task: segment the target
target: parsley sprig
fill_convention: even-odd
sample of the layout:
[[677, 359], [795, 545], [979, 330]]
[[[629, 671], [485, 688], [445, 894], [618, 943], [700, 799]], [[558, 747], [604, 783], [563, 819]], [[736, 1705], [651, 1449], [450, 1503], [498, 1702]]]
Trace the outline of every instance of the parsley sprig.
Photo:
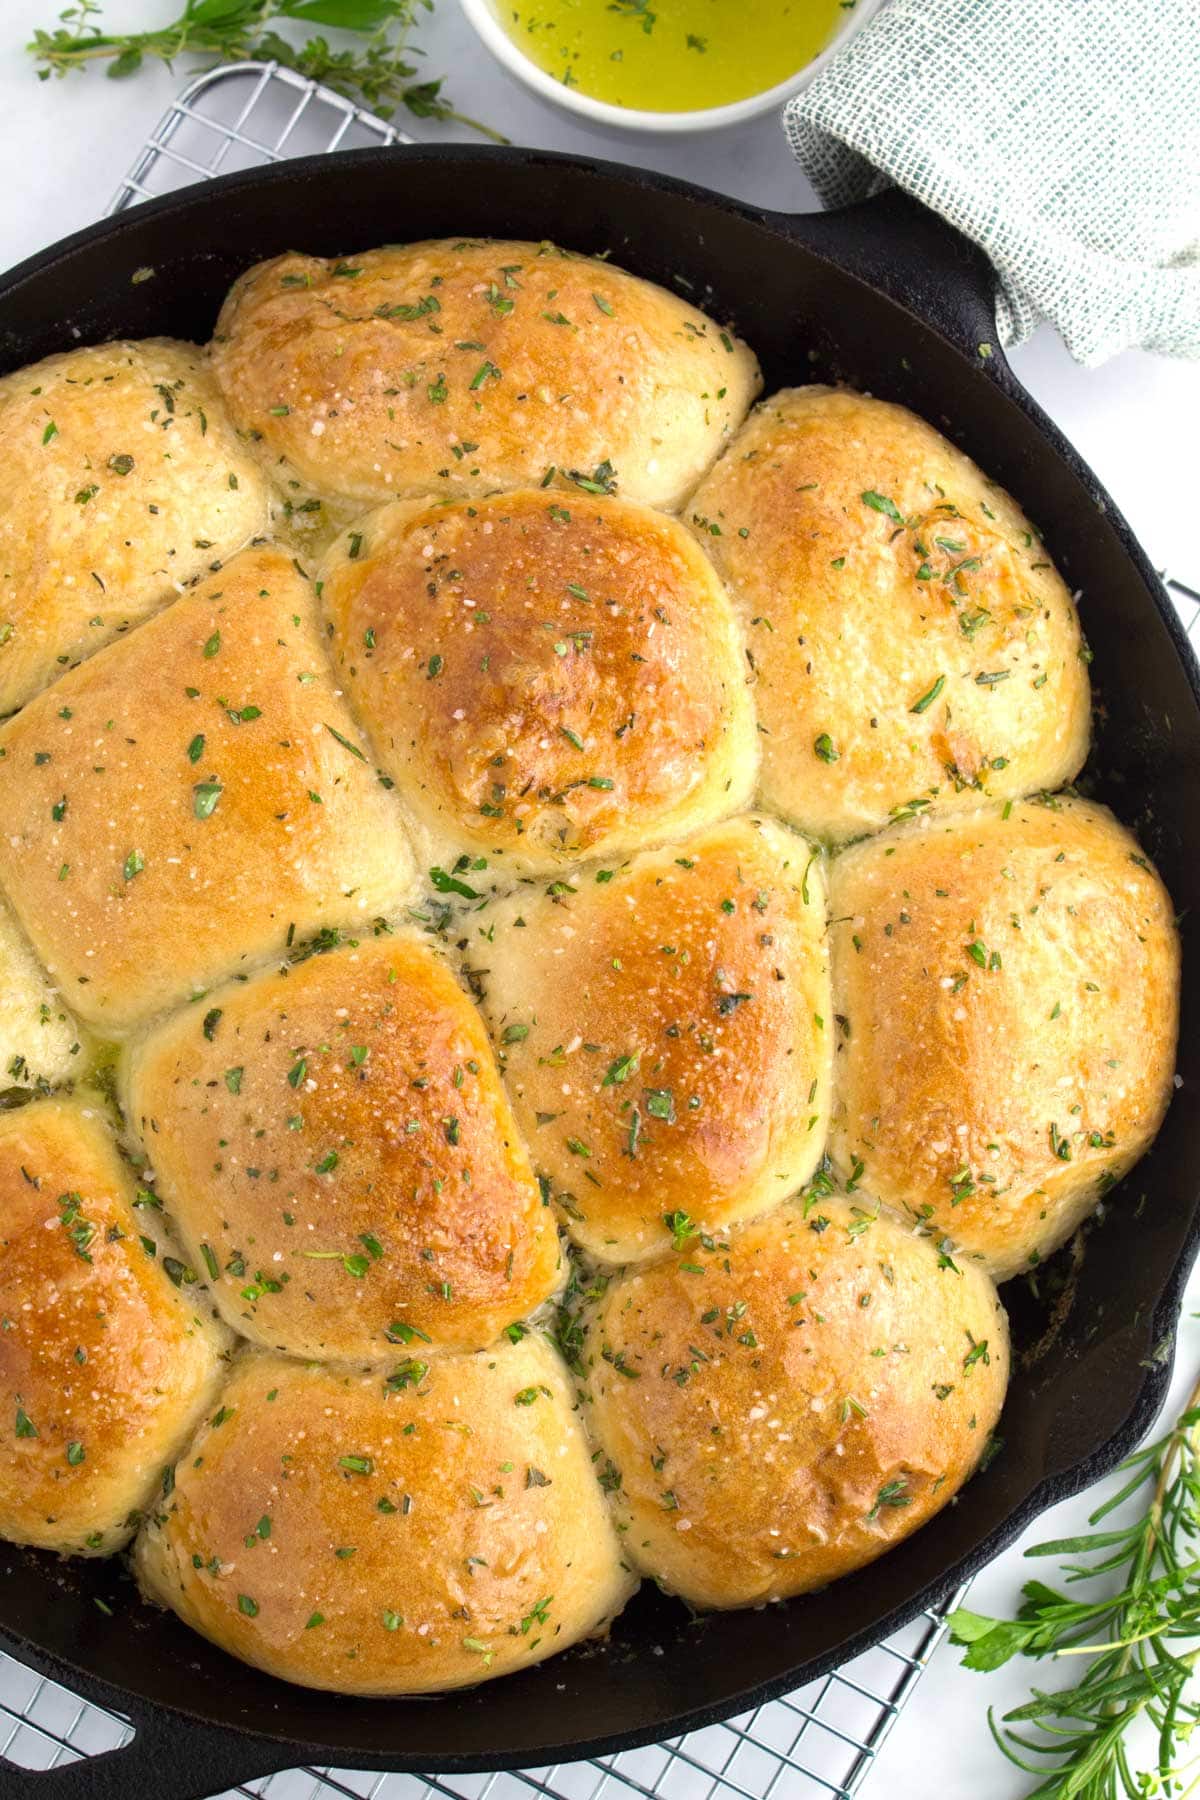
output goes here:
[[[1051, 1693], [1035, 1688], [1029, 1701], [988, 1724], [1007, 1758], [1039, 1781], [1029, 1800], [1147, 1800], [1147, 1796], [1184, 1795], [1200, 1788], [1200, 1757], [1186, 1748], [1200, 1721], [1200, 1691], [1189, 1696], [1190, 1679], [1200, 1655], [1200, 1382], [1168, 1434], [1134, 1454], [1121, 1467], [1127, 1479], [1089, 1518], [1090, 1532], [1033, 1546], [1026, 1555], [1070, 1558], [1064, 1566], [1064, 1588], [1103, 1580], [1106, 1592], [1089, 1600], [1033, 1580], [1023, 1587], [1024, 1600], [1015, 1620], [1000, 1620], [959, 1608], [950, 1615], [951, 1641], [966, 1648], [965, 1667], [995, 1670], [1014, 1656], [1084, 1659], [1085, 1671], [1075, 1685]], [[1128, 1735], [1137, 1720], [1145, 1720], [1158, 1737], [1152, 1770], [1136, 1770]], [[1148, 1487], [1148, 1500], [1132, 1524], [1104, 1528], [1114, 1511]]]
[[[171, 64], [184, 54], [223, 61], [270, 60], [326, 85], [387, 119], [401, 106], [416, 117], [459, 121], [503, 143], [501, 135], [457, 112], [442, 91], [442, 80], [423, 80], [407, 40], [419, 13], [433, 11], [433, 0], [185, 0], [180, 16], [163, 28], [113, 34], [103, 29], [101, 0], [76, 0], [60, 13], [57, 27], [37, 30], [27, 48], [35, 58], [41, 80], [103, 61], [111, 78], [134, 75], [149, 59]], [[275, 20], [325, 27], [351, 34], [362, 41], [340, 49], [318, 34], [295, 44], [272, 27]]]

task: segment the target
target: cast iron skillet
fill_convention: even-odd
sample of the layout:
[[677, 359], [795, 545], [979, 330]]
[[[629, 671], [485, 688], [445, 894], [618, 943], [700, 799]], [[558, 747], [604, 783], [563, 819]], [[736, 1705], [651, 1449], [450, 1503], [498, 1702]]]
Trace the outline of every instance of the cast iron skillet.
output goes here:
[[[1088, 784], [1143, 835], [1187, 923], [1200, 903], [1200, 671], [1144, 554], [1086, 467], [1023, 391], [994, 342], [991, 272], [978, 254], [928, 213], [894, 194], [831, 216], [765, 214], [677, 181], [553, 154], [453, 147], [351, 153], [232, 176], [119, 216], [29, 261], [0, 284], [0, 368], [15, 367], [78, 342], [159, 334], [206, 340], [229, 282], [252, 261], [289, 249], [348, 254], [382, 242], [455, 234], [549, 238], [580, 251], [608, 251], [625, 267], [682, 291], [739, 329], [762, 357], [768, 391], [783, 384], [838, 377], [910, 406], [940, 426], [1027, 507], [1082, 605], [1099, 702]], [[135, 1721], [132, 1747], [42, 1775], [0, 1769], [0, 1794], [96, 1800], [188, 1800], [302, 1762], [417, 1772], [536, 1766], [614, 1752], [709, 1723], [789, 1691], [881, 1638], [983, 1566], [1042, 1509], [1098, 1478], [1146, 1431], [1167, 1389], [1175, 1314], [1200, 1230], [1200, 1108], [1176, 1100], [1153, 1151], [1111, 1199], [1105, 1224], [1091, 1234], [1074, 1307], [1051, 1354], [1015, 1373], [1003, 1419], [1004, 1451], [936, 1521], [858, 1576], [787, 1606], [694, 1619], [647, 1583], [603, 1649], [579, 1650], [477, 1690], [418, 1702], [359, 1701], [292, 1688], [230, 1660], [168, 1615], [143, 1606], [117, 1563], [74, 1563], [6, 1547], [0, 1553], [0, 1634], [19, 1658]], [[1200, 1077], [1200, 958], [1186, 957], [1180, 1073], [1189, 1086]], [[1035, 1340], [1044, 1324], [1015, 1283], [1007, 1291], [1018, 1348]]]

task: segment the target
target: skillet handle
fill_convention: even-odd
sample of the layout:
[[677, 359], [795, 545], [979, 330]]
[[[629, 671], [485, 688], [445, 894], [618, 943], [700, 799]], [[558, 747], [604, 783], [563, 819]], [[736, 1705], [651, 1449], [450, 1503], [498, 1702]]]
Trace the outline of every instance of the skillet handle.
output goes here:
[[789, 236], [798, 239], [818, 255], [887, 294], [980, 364], [1007, 370], [1008, 364], [999, 346], [996, 317], [997, 277], [984, 251], [903, 190], [890, 189], [867, 200], [828, 212], [774, 215], [773, 222]]
[[303, 1757], [276, 1744], [193, 1722], [173, 1713], [150, 1711], [134, 1717], [136, 1735], [121, 1748], [45, 1770], [30, 1771], [0, 1759], [0, 1800], [203, 1800], [243, 1783], [296, 1765]]

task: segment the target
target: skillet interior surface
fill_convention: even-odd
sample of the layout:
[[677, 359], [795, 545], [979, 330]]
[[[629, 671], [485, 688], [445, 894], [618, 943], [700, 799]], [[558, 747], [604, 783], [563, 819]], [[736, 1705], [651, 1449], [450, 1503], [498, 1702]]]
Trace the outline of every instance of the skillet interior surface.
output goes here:
[[[602, 253], [733, 321], [762, 359], [767, 386], [838, 378], [913, 407], [967, 449], [1037, 520], [1069, 586], [1080, 591], [1097, 695], [1096, 745], [1084, 784], [1142, 834], [1185, 920], [1185, 987], [1179, 1069], [1186, 1088], [1200, 1076], [1200, 978], [1186, 945], [1200, 899], [1200, 682], [1184, 637], [1142, 553], [1092, 477], [1030, 401], [993, 345], [990, 275], [976, 254], [920, 209], [892, 195], [839, 215], [792, 219], [762, 214], [674, 181], [542, 153], [451, 148], [351, 153], [224, 179], [130, 212], [35, 259], [0, 283], [0, 367], [11, 368], [80, 342], [159, 333], [205, 340], [230, 281], [254, 260], [288, 249], [347, 254], [381, 242], [456, 234], [550, 238], [569, 248]], [[48, 1793], [188, 1796], [305, 1761], [417, 1770], [536, 1766], [657, 1740], [789, 1690], [881, 1637], [983, 1565], [1041, 1509], [1098, 1476], [1146, 1430], [1166, 1391], [1175, 1308], [1195, 1248], [1200, 1168], [1200, 1109], [1177, 1099], [1153, 1151], [1113, 1195], [1103, 1226], [1091, 1232], [1075, 1301], [1051, 1354], [1015, 1373], [1001, 1428], [1004, 1450], [928, 1528], [831, 1592], [775, 1608], [695, 1619], [646, 1584], [604, 1648], [583, 1649], [477, 1690], [407, 1704], [355, 1701], [292, 1688], [234, 1662], [169, 1616], [143, 1606], [117, 1563], [71, 1563], [3, 1547], [0, 1625], [15, 1653], [139, 1721], [146, 1763], [133, 1752], [41, 1778]], [[1018, 1348], [1037, 1339], [1045, 1320], [1014, 1283], [1006, 1291]], [[169, 1732], [153, 1705], [173, 1709]]]

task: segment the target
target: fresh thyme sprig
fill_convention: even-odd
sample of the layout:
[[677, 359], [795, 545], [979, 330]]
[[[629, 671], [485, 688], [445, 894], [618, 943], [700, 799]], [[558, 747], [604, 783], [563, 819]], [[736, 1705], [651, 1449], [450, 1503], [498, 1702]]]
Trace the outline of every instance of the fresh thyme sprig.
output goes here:
[[[129, 33], [110, 33], [102, 29], [100, 0], [76, 0], [59, 15], [59, 24], [50, 30], [38, 29], [27, 47], [36, 60], [41, 80], [102, 61], [111, 77], [120, 78], [135, 74], [149, 58], [172, 64], [179, 56], [196, 55], [222, 62], [269, 59], [330, 87], [387, 119], [401, 106], [417, 117], [460, 121], [503, 143], [501, 135], [457, 112], [443, 93], [441, 80], [421, 80], [407, 40], [418, 11], [432, 12], [434, 0], [186, 0], [181, 15], [165, 27]], [[297, 46], [271, 27], [272, 19], [343, 30], [364, 40], [359, 45], [338, 50], [322, 35], [313, 35]]]
[[[1066, 1585], [1104, 1580], [1109, 1593], [1094, 1600], [1076, 1599], [1039, 1581], [1028, 1582], [1016, 1620], [998, 1620], [960, 1608], [950, 1615], [952, 1641], [966, 1648], [965, 1667], [994, 1670], [1014, 1656], [1087, 1658], [1085, 1672], [1075, 1685], [1051, 1694], [1035, 1688], [1032, 1699], [989, 1724], [1003, 1754], [1038, 1781], [1029, 1800], [1150, 1800], [1150, 1796], [1184, 1796], [1200, 1789], [1200, 1755], [1186, 1756], [1188, 1742], [1200, 1721], [1200, 1693], [1188, 1698], [1189, 1681], [1200, 1653], [1200, 1382], [1170, 1432], [1123, 1463], [1128, 1479], [1090, 1518], [1090, 1532], [1035, 1546], [1026, 1555], [1064, 1557]], [[1149, 1723], [1157, 1737], [1152, 1769], [1136, 1770], [1128, 1733], [1138, 1719]], [[1126, 1527], [1098, 1529], [1114, 1511], [1148, 1485], [1151, 1490], [1147, 1507]]]

